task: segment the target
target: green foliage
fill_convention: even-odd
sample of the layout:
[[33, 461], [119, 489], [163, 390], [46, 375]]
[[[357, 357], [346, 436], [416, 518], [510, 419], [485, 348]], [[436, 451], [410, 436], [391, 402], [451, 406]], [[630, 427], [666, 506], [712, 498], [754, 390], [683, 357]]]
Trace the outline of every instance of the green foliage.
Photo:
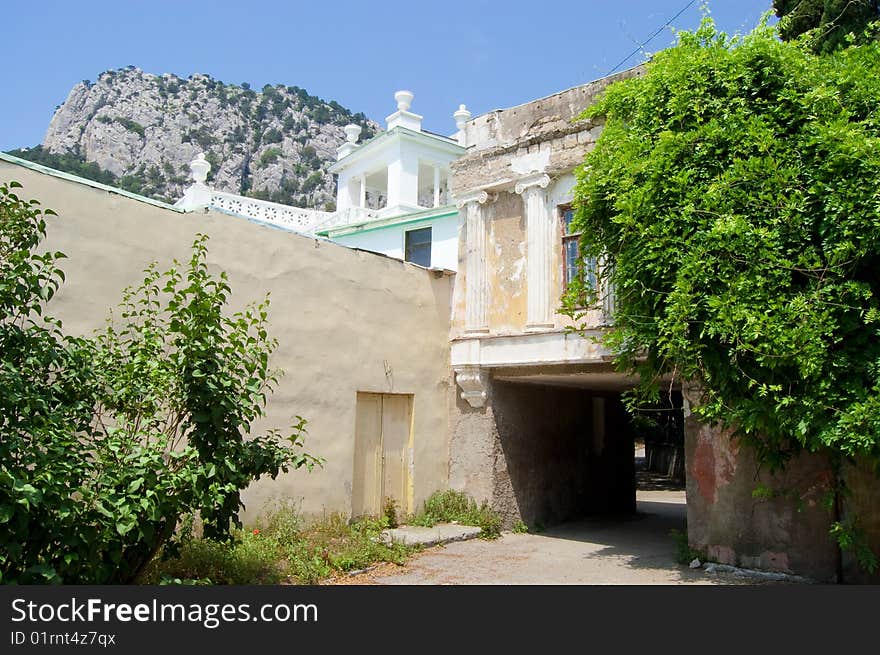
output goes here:
[[131, 119], [123, 117], [117, 117], [113, 120], [127, 130], [136, 134], [143, 138], [145, 135], [145, 129], [142, 125]]
[[642, 381], [632, 404], [657, 399], [661, 376], [698, 383], [704, 394], [694, 411], [703, 420], [731, 428], [774, 471], [800, 450], [831, 453], [832, 459], [860, 456], [880, 459], [880, 203], [876, 183], [880, 170], [880, 47], [876, 41], [817, 57], [799, 44], [778, 41], [773, 30], [764, 25], [744, 38], [727, 38], [706, 19], [696, 33], [681, 33], [677, 46], [657, 54], [644, 75], [614, 83], [582, 119], [606, 122], [602, 135], [577, 172], [575, 229], [583, 232], [583, 254], [607, 261], [599, 281], [616, 287], [615, 324], [606, 338], [620, 369], [639, 373]]
[[803, 37], [811, 49], [818, 53], [827, 53], [850, 44], [847, 34], [852, 34], [854, 43], [863, 43], [878, 36], [877, 26], [870, 23], [880, 20], [880, 3], [876, 0], [773, 0], [773, 8], [780, 21], [779, 28], [780, 36], [785, 40], [791, 40]]
[[145, 572], [141, 581], [151, 583], [163, 580], [198, 581], [216, 584], [276, 584], [282, 582], [313, 584], [334, 574], [364, 568], [376, 562], [391, 562], [402, 564], [414, 549], [398, 543], [388, 545], [378, 539], [385, 526], [383, 522], [367, 519], [350, 523], [342, 515], [334, 514], [313, 523], [305, 521], [289, 506], [284, 506], [271, 514], [254, 529], [235, 531], [233, 541], [222, 543], [206, 539], [185, 538], [177, 553], [156, 558]]
[[200, 128], [190, 130], [184, 133], [181, 137], [181, 141], [184, 143], [196, 143], [205, 151], [220, 141], [205, 127], [198, 127]]
[[846, 520], [834, 522], [830, 531], [831, 535], [837, 542], [841, 549], [850, 551], [854, 554], [859, 565], [862, 569], [873, 575], [880, 567], [880, 561], [869, 545], [863, 530], [858, 525], [855, 519], [850, 518]]
[[262, 143], [265, 144], [277, 143], [282, 141], [282, 135], [280, 131], [274, 128], [271, 128], [264, 133], [262, 137]]
[[410, 523], [414, 525], [431, 526], [443, 522], [454, 522], [465, 525], [476, 526], [482, 528], [481, 538], [490, 539], [497, 538], [500, 534], [502, 522], [500, 515], [489, 507], [486, 501], [479, 505], [465, 493], [451, 490], [434, 492], [425, 502], [422, 511], [411, 518]]
[[399, 526], [398, 517], [398, 509], [397, 502], [391, 497], [386, 497], [383, 508], [383, 519], [387, 527], [391, 528], [395, 528]]
[[675, 544], [675, 559], [678, 564], [686, 566], [695, 559], [697, 559], [704, 563], [710, 561], [705, 551], [692, 548], [689, 544], [687, 532], [674, 529], [669, 533]]
[[529, 532], [529, 527], [521, 520], [517, 520], [514, 524], [512, 528], [513, 533], [518, 534], [525, 534]]
[[277, 147], [269, 147], [262, 154], [259, 161], [259, 166], [262, 167], [275, 163], [282, 154], [282, 150]]
[[31, 148], [11, 150], [8, 154], [55, 169], [108, 185], [117, 185], [117, 177], [111, 172], [103, 169], [93, 162], [88, 162], [81, 156], [71, 153], [51, 153], [40, 146]]
[[168, 546], [181, 515], [200, 512], [205, 534], [219, 541], [229, 537], [231, 524], [239, 526], [240, 490], [261, 476], [314, 465], [318, 460], [300, 451], [305, 423], [300, 417], [287, 438], [274, 431], [246, 439], [253, 421], [262, 416], [267, 396], [278, 378], [267, 362], [276, 342], [266, 332], [268, 299], [228, 317], [223, 310], [230, 291], [224, 273], [217, 280], [207, 272], [205, 237], [197, 238], [189, 265], [161, 273], [151, 264], [142, 285], [126, 290], [118, 318], [91, 339], [64, 336], [60, 323], [42, 314], [64, 277], [56, 265], [61, 253], [34, 254], [45, 234], [45, 216], [36, 203], [21, 201], [11, 190], [14, 185], [0, 187], [0, 430], [0, 581], [32, 583], [48, 582], [115, 583], [131, 581], [162, 546]]

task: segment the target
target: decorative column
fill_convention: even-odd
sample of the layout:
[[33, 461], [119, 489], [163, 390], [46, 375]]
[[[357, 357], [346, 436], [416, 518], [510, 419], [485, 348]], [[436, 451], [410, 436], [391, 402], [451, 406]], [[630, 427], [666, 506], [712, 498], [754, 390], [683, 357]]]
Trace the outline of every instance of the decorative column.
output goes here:
[[366, 175], [362, 175], [360, 178], [359, 201], [359, 207], [366, 208]]
[[535, 174], [519, 180], [515, 186], [516, 193], [522, 195], [526, 221], [527, 241], [527, 330], [540, 330], [554, 327], [554, 321], [551, 312], [552, 284], [552, 250], [555, 245], [555, 226], [552, 216], [548, 216], [545, 190], [551, 181], [547, 174]]
[[488, 286], [487, 275], [486, 228], [482, 206], [489, 198], [487, 191], [479, 191], [456, 198], [458, 209], [466, 208], [466, 287], [465, 328], [466, 333], [483, 334], [488, 333]]
[[434, 194], [433, 203], [433, 207], [440, 207], [440, 168], [436, 164], [433, 168], [433, 188]]

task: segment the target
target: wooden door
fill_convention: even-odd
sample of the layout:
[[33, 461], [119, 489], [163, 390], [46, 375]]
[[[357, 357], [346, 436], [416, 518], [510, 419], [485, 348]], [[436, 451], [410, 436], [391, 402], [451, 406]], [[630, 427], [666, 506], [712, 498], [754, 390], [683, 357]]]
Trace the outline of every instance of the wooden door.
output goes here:
[[383, 512], [385, 498], [390, 497], [396, 501], [398, 510], [403, 513], [410, 512], [410, 444], [412, 429], [412, 394], [379, 394], [357, 392], [355, 448], [352, 493], [352, 515], [356, 517], [365, 515], [378, 516]]

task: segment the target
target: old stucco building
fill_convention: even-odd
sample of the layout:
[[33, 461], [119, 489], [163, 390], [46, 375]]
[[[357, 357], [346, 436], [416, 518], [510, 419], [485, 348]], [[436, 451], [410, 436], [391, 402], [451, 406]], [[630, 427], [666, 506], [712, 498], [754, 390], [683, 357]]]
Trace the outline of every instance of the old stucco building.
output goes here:
[[[601, 342], [602, 329], [613, 319], [613, 289], [600, 289], [601, 307], [585, 314], [586, 333], [569, 333], [570, 320], [556, 312], [568, 277], [576, 266], [602, 266], [579, 259], [575, 237], [567, 230], [574, 182], [572, 172], [597, 140], [602, 125], [576, 119], [609, 82], [643, 72], [637, 68], [516, 107], [492, 112], [468, 122], [463, 133], [468, 152], [452, 166], [452, 192], [462, 214], [451, 332], [451, 363], [459, 393], [451, 418], [449, 484], [489, 501], [510, 520], [547, 524], [590, 513], [634, 510], [633, 423], [620, 402], [620, 394], [635, 382], [613, 371]], [[720, 429], [699, 423], [688, 409], [700, 394], [671, 380], [668, 411], [683, 425], [689, 543], [722, 563], [808, 575], [818, 580], [879, 581], [859, 568], [851, 551], [840, 553], [828, 532], [831, 523], [858, 514], [867, 543], [880, 553], [880, 482], [864, 463], [845, 464], [841, 471], [851, 492], [835, 508], [826, 504], [832, 478], [829, 462], [818, 456], [803, 455], [794, 459], [783, 473], [772, 475], [758, 467], [753, 455]], [[773, 490], [770, 495], [753, 493], [760, 486]]]
[[597, 339], [608, 319], [609, 305], [589, 313], [585, 323], [591, 328], [585, 336], [569, 332], [570, 321], [556, 312], [567, 277], [576, 261], [576, 238], [567, 239], [566, 227], [572, 199], [573, 172], [600, 133], [601, 125], [574, 120], [610, 80], [639, 73], [632, 71], [510, 109], [493, 112], [470, 121], [465, 128], [466, 155], [453, 165], [452, 191], [463, 214], [451, 331], [451, 363], [460, 392], [452, 418], [450, 484], [470, 491], [503, 511], [507, 519], [546, 524], [597, 510], [635, 510], [635, 495], [632, 436], [618, 394], [633, 383], [611, 369], [608, 353]]
[[[67, 282], [52, 307], [72, 333], [86, 334], [101, 324], [125, 285], [137, 282], [147, 262], [184, 258], [196, 232], [209, 233], [210, 264], [228, 271], [236, 305], [272, 292], [271, 329], [281, 343], [273, 361], [287, 372], [271, 401], [265, 426], [284, 426], [297, 413], [309, 419], [308, 450], [327, 459], [325, 467], [312, 473], [297, 472], [251, 485], [244, 497], [250, 518], [282, 499], [300, 503], [304, 512], [379, 513], [384, 497], [393, 497], [404, 512], [415, 511], [432, 491], [454, 487], [492, 504], [507, 520], [547, 525], [593, 512], [631, 512], [635, 509], [634, 428], [620, 397], [636, 381], [614, 371], [600, 337], [613, 317], [613, 290], [604, 289], [602, 306], [586, 314], [587, 333], [572, 333], [570, 320], [556, 312], [568, 277], [582, 264], [568, 226], [575, 168], [600, 136], [601, 124], [576, 119], [609, 82], [643, 72], [638, 68], [516, 107], [470, 118], [463, 106], [456, 114], [458, 132], [451, 138], [421, 132], [419, 117], [408, 113], [411, 96], [403, 96], [385, 134], [361, 145], [352, 131], [337, 163], [342, 201], [336, 216], [217, 193], [204, 186], [205, 172], [198, 162], [189, 198], [175, 208], [0, 154], [0, 179], [22, 181], [24, 194], [61, 213], [50, 229], [48, 247], [66, 252]], [[687, 409], [697, 396], [672, 384], [670, 407], [684, 423], [689, 539], [718, 561], [808, 575], [821, 580], [868, 580], [848, 554], [840, 558], [827, 530], [834, 513], [821, 502], [830, 480], [828, 463], [818, 457], [799, 457], [782, 476], [770, 477], [722, 431], [698, 423]], [[880, 552], [877, 478], [863, 465], [844, 467], [852, 493], [838, 509], [841, 519], [857, 508], [872, 546]], [[432, 226], [432, 268], [406, 263], [406, 233]], [[770, 499], [752, 496], [759, 481], [781, 492]], [[369, 206], [370, 193], [385, 185], [384, 205]], [[385, 252], [384, 256], [332, 243], [315, 231], [354, 246]], [[370, 245], [377, 231], [387, 238], [375, 248]]]

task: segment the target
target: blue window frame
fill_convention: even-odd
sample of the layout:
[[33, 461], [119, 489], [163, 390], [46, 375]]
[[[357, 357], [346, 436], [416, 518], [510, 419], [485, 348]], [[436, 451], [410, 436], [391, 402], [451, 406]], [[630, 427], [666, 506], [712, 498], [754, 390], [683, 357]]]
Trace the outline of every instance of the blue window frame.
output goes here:
[[405, 261], [427, 267], [431, 267], [431, 251], [432, 231], [431, 227], [410, 230], [405, 232]]

